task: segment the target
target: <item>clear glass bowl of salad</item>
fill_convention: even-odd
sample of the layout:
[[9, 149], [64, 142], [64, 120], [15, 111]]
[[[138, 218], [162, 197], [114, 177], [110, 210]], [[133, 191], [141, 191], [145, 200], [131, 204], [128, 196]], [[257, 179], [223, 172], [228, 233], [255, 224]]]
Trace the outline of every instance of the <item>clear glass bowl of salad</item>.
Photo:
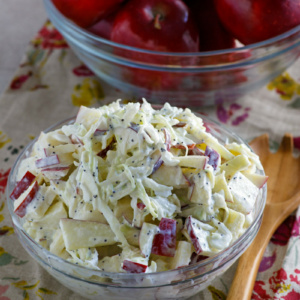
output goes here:
[[[182, 110], [165, 105], [156, 118], [157, 111], [152, 111], [148, 103], [144, 103], [138, 111], [136, 104], [124, 107], [115, 103], [110, 107], [117, 108], [111, 115], [109, 126], [115, 133], [113, 141], [123, 146], [129, 144], [133, 137], [145, 129], [147, 133], [140, 141], [152, 143], [147, 138], [154, 138], [154, 131], [150, 132], [143, 117], [154, 116], [158, 137], [162, 137], [163, 143], [157, 140], [158, 148], [164, 161], [163, 165], [168, 169], [169, 152], [177, 156], [187, 183], [177, 182], [177, 194], [171, 199], [167, 209], [163, 210], [158, 201], [151, 214], [161, 214], [156, 221], [145, 218], [139, 226], [135, 214], [130, 221], [125, 211], [126, 205], [122, 207], [124, 215], [110, 205], [117, 222], [113, 224], [105, 209], [100, 209], [110, 225], [91, 222], [80, 203], [85, 202], [85, 191], [82, 195], [75, 187], [76, 197], [82, 197], [75, 209], [70, 206], [66, 209], [71, 198], [60, 201], [67, 193], [69, 186], [65, 186], [59, 191], [59, 186], [70, 175], [66, 175], [69, 170], [53, 161], [58, 153], [61, 161], [67, 157], [60, 154], [66, 154], [67, 148], [85, 149], [94, 147], [111, 131], [103, 129], [103, 122], [93, 123], [99, 116], [98, 111], [93, 109], [81, 108], [76, 118], [67, 119], [45, 130], [38, 139], [30, 143], [20, 155], [11, 170], [6, 191], [8, 207], [15, 227], [15, 231], [23, 247], [38, 263], [63, 285], [89, 299], [131, 299], [135, 298], [152, 299], [187, 299], [205, 288], [211, 281], [225, 272], [249, 246], [258, 232], [261, 222], [266, 199], [267, 188], [265, 183], [260, 189], [247, 189], [248, 193], [259, 190], [254, 201], [236, 207], [244, 213], [235, 214], [233, 205], [229, 214], [223, 190], [209, 196], [214, 198], [213, 206], [226, 211], [220, 214], [212, 211], [213, 217], [208, 214], [197, 214], [197, 206], [204, 205], [194, 200], [192, 194], [186, 204], [182, 198], [182, 189], [190, 190], [200, 177], [219, 168], [226, 168], [231, 165], [230, 158], [227, 163], [224, 157], [228, 155], [234, 159], [238, 156], [237, 151], [245, 152], [253, 162], [257, 162], [246, 142], [238, 136], [221, 125], [201, 115], [202, 122], [197, 123], [203, 138], [200, 144], [191, 145], [191, 135], [181, 134], [186, 130], [197, 133], [191, 126], [186, 127], [189, 119], [194, 118], [189, 110]], [[44, 173], [50, 172], [52, 190], [41, 196], [37, 196], [25, 207], [18, 203], [24, 181], [20, 176], [19, 171], [30, 167], [30, 160], [36, 166], [32, 169], [44, 168]], [[152, 164], [149, 178], [142, 182], [146, 187], [150, 202], [134, 202], [134, 209], [146, 212], [151, 202], [158, 198], [150, 192], [152, 179], [156, 182], [154, 190], [160, 195], [159, 201], [163, 204], [162, 195], [171, 189], [160, 182], [159, 169], [163, 170], [162, 164], [152, 162], [151, 145], [148, 163]], [[99, 243], [93, 238], [88, 241], [85, 235], [80, 238], [76, 230], [78, 222], [82, 231], [89, 224], [96, 223], [100, 226], [106, 226], [104, 240]], [[185, 151], [190, 154], [186, 156], [206, 163], [198, 173], [187, 171], [192, 162], [182, 158]], [[110, 144], [102, 150], [97, 148], [99, 158], [98, 163], [115, 159]], [[113, 242], [108, 246], [102, 244], [110, 241], [109, 231], [112, 229], [121, 245], [121, 251], [114, 253]], [[179, 225], [179, 232], [175, 231], [175, 243], [159, 243], [172, 231], [170, 226], [175, 223], [176, 231]], [[50, 239], [47, 224], [55, 219], [59, 220], [56, 229], [61, 235], [53, 234]], [[93, 134], [87, 138], [76, 136], [75, 132], [82, 133], [82, 126], [93, 126], [87, 131]], [[49, 195], [56, 189], [56, 198], [44, 211], [41, 203], [49, 201]], [[171, 127], [160, 127], [161, 114], [170, 121]], [[84, 161], [77, 165], [77, 171], [83, 175], [90, 171], [82, 166]], [[234, 189], [238, 179], [234, 174], [227, 188]], [[133, 161], [128, 162], [128, 170], [140, 172]], [[208, 145], [213, 145], [220, 150], [220, 157], [216, 157]], [[229, 244], [226, 240], [226, 236], [234, 237], [239, 226], [240, 232]], [[36, 179], [25, 199], [29, 197], [40, 179]], [[241, 216], [246, 227], [242, 228], [239, 221], [230, 227], [234, 219], [241, 220]], [[266, 177], [261, 167], [256, 173], [260, 179]], [[85, 241], [90, 244], [78, 250], [78, 242]], [[68, 135], [70, 143], [66, 144], [66, 137], [60, 134], [62, 129]], [[53, 143], [42, 143], [49, 134]], [[168, 173], [160, 173], [165, 176], [177, 167], [169, 165]], [[106, 179], [116, 175], [124, 176], [116, 170], [114, 174], [107, 175]], [[65, 248], [58, 251], [59, 244], [63, 239]], [[132, 236], [128, 237], [128, 230], [121, 230], [133, 223], [129, 231]], [[214, 234], [209, 238], [203, 238], [211, 229]], [[129, 133], [131, 139], [121, 143], [126, 136], [125, 132]], [[224, 145], [232, 145], [231, 152], [226, 150]], [[192, 236], [200, 234], [200, 243]], [[227, 229], [218, 225], [223, 222], [227, 225]], [[42, 158], [32, 157], [33, 153], [42, 156]], [[41, 212], [45, 217], [35, 219]], [[144, 168], [141, 174], [147, 173], [148, 168]], [[223, 218], [226, 213], [228, 219], [218, 222]], [[167, 130], [174, 139], [170, 141]], [[113, 192], [107, 197], [117, 197]], [[115, 186], [116, 195], [120, 190]], [[163, 225], [167, 226], [168, 230], [164, 231]], [[83, 185], [88, 183], [82, 178]], [[133, 119], [133, 113], [139, 117]], [[202, 149], [204, 142], [207, 149]], [[118, 134], [121, 128], [126, 129]], [[173, 131], [178, 134], [174, 138]], [[41, 191], [47, 187], [39, 187]], [[61, 209], [53, 209], [60, 205]], [[89, 227], [91, 235], [94, 231]], [[113, 110], [107, 109], [106, 114]], [[62, 145], [55, 144], [58, 140]], [[133, 238], [136, 233], [138, 239]], [[128, 121], [127, 125], [121, 125]]]

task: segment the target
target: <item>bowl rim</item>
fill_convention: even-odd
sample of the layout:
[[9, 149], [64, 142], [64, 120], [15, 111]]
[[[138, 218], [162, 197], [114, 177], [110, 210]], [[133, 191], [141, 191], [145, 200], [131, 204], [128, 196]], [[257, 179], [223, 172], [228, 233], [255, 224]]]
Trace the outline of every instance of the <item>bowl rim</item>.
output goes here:
[[242, 46], [243, 47], [232, 48], [219, 50], [196, 52], [166, 52], [143, 49], [114, 42], [96, 35], [90, 32], [86, 29], [82, 28], [66, 17], [58, 10], [52, 2], [52, 0], [43, 0], [47, 11], [49, 10], [50, 12], [55, 14], [60, 17], [63, 22], [73, 30], [78, 33], [91, 40], [96, 42], [100, 42], [109, 46], [116, 47], [121, 49], [134, 51], [138, 53], [175, 57], [181, 56], [182, 57], [205, 57], [213, 55], [219, 55], [230, 54], [248, 51], [258, 48], [270, 47], [277, 42], [281, 41], [297, 33], [300, 33], [300, 25], [297, 26], [281, 34], [263, 41]]
[[[33, 240], [25, 230], [20, 221], [21, 218], [15, 215], [13, 208], [13, 202], [10, 198], [10, 194], [14, 188], [15, 180], [11, 180], [19, 162], [22, 158], [31, 148], [37, 140], [38, 136], [25, 146], [18, 156], [11, 168], [8, 179], [5, 193], [9, 212], [14, 225], [18, 228], [27, 241], [37, 247], [46, 254], [48, 261], [43, 260], [44, 263], [59, 272], [77, 279], [94, 284], [124, 288], [120, 285], [99, 282], [96, 280], [90, 280], [75, 276], [54, 267], [49, 263], [49, 259], [53, 259], [63, 265], [70, 266], [83, 271], [84, 272], [90, 272], [90, 275], [95, 275], [101, 277], [112, 278], [121, 280], [123, 279], [130, 280], [135, 279], [150, 278], [163, 275], [167, 278], [176, 278], [177, 275], [195, 271], [199, 268], [205, 268], [205, 266], [218, 262], [219, 258], [225, 258], [228, 251], [234, 252], [250, 235], [254, 233], [254, 236], [251, 242], [252, 242], [256, 235], [260, 227], [259, 222], [261, 221], [267, 197], [267, 184], [264, 185], [258, 199], [259, 203], [258, 207], [256, 208], [258, 212], [256, 217], [250, 225], [238, 239], [228, 247], [212, 256], [209, 257], [204, 260], [195, 263], [178, 269], [174, 269], [160, 272], [144, 273], [131, 273], [109, 272], [90, 268], [83, 266], [77, 265], [62, 258], [52, 253]], [[203, 120], [219, 126], [228, 134], [235, 139], [244, 144], [253, 152], [252, 148], [250, 146], [245, 140], [222, 124], [204, 114], [192, 111], [197, 115], [200, 116]], [[167, 286], [185, 282], [207, 275], [223, 267], [228, 262], [226, 259], [222, 259], [222, 263], [203, 273], [196, 273], [195, 276], [186, 278], [183, 280], [156, 285], [156, 287]], [[77, 116], [73, 116], [65, 119], [54, 124], [41, 131], [46, 133], [60, 126], [70, 124], [74, 122]], [[249, 246], [251, 243], [242, 251], [237, 254], [239, 257]], [[163, 106], [151, 104], [153, 108]], [[148, 286], [140, 286], [140, 288], [150, 287]], [[255, 228], [257, 232], [252, 232]], [[265, 174], [264, 169], [261, 171]], [[155, 287], [153, 284], [151, 287]]]

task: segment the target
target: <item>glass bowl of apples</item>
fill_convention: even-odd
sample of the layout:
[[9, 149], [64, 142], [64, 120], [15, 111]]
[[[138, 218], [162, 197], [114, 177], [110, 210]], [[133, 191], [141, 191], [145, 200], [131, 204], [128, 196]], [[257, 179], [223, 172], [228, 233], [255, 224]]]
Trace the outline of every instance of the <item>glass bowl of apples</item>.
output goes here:
[[[56, 198], [48, 209], [42, 212], [42, 217], [36, 219], [35, 213], [39, 214], [44, 206], [48, 199], [40, 196], [35, 187], [38, 180], [32, 183], [32, 176], [26, 172], [22, 179], [18, 179], [20, 170], [24, 171], [29, 165], [29, 160], [38, 168], [43, 167], [46, 174], [51, 168], [53, 175], [65, 176], [60, 179], [54, 178], [50, 183], [49, 189], [57, 190], [57, 197], [64, 197], [65, 191], [58, 191], [66, 177], [64, 172], [66, 168], [54, 166], [58, 162], [52, 162], [59, 154], [47, 156], [49, 146], [52, 154], [52, 145], [57, 142], [64, 143], [68, 140], [60, 131], [56, 131], [56, 135], [52, 135], [52, 144], [42, 144], [47, 148], [34, 147], [36, 140], [31, 142], [20, 155], [11, 170], [9, 177], [6, 191], [7, 197], [7, 203], [17, 235], [23, 247], [32, 257], [39, 264], [63, 285], [89, 299], [149, 299], [186, 299], [194, 295], [209, 285], [216, 277], [221, 275], [232, 265], [251, 243], [259, 230], [265, 205], [267, 189], [266, 184], [266, 177], [262, 169], [257, 171], [255, 186], [257, 193], [250, 211], [245, 212], [242, 218], [247, 225], [242, 234], [236, 234], [236, 240], [220, 251], [210, 256], [203, 256], [202, 238], [198, 241], [194, 235], [195, 230], [194, 223], [186, 221], [190, 237], [196, 250], [179, 251], [179, 241], [174, 257], [170, 257], [166, 254], [158, 253], [159, 260], [173, 266], [173, 262], [181, 267], [169, 268], [163, 271], [147, 272], [141, 269], [141, 264], [135, 263], [127, 264], [125, 269], [125, 259], [123, 263], [123, 272], [106, 271], [113, 266], [103, 265], [108, 257], [110, 265], [120, 261], [120, 254], [111, 248], [103, 249], [108, 246], [101, 246], [96, 258], [98, 265], [103, 267], [92, 268], [74, 261], [70, 261], [71, 256], [66, 253], [66, 249], [59, 248], [62, 241], [55, 234], [51, 239], [46, 225], [54, 222], [58, 232], [65, 230], [64, 226], [69, 223], [72, 234], [68, 236], [74, 240], [77, 233], [73, 230], [76, 222], [91, 224], [86, 218], [70, 217], [75, 208], [66, 209], [68, 200], [64, 203]], [[252, 150], [241, 138], [221, 125], [199, 114], [204, 122], [206, 131], [218, 140], [221, 146], [232, 142], [245, 146], [244, 150], [248, 153]], [[227, 223], [232, 225], [232, 231], [240, 232], [234, 228], [242, 226], [241, 213], [234, 213], [233, 208]], [[57, 129], [74, 124], [76, 118], [72, 118], [59, 123], [44, 131], [40, 138]], [[56, 145], [56, 151], [65, 147], [85, 147], [75, 135], [70, 134], [70, 144]], [[41, 152], [44, 157], [38, 160], [30, 155], [34, 149]], [[141, 250], [141, 237], [143, 229], [134, 229], [139, 232], [138, 246]], [[244, 203], [251, 189], [247, 189], [243, 186], [247, 194], [240, 196]], [[188, 260], [181, 265], [179, 261], [180, 256], [184, 257], [188, 256]], [[167, 219], [162, 218], [159, 225], [160, 231], [156, 234], [163, 234], [164, 230], [160, 227], [162, 222]], [[180, 123], [177, 128], [180, 132], [184, 124]], [[82, 242], [85, 238], [81, 235], [77, 242]], [[179, 225], [174, 224], [183, 231], [183, 224]], [[107, 226], [102, 223], [93, 221], [100, 226]], [[89, 220], [92, 211], [87, 210]], [[175, 251], [175, 243], [169, 246]], [[129, 128], [130, 133], [135, 135], [134, 130]], [[48, 251], [46, 246], [49, 240], [50, 245]], [[80, 116], [84, 116], [84, 110], [81, 110]], [[151, 252], [153, 256], [154, 238]], [[97, 133], [101, 136], [102, 132], [98, 129]], [[236, 178], [232, 177], [233, 182], [237, 182]], [[70, 254], [76, 253], [71, 248]], [[184, 205], [183, 210], [190, 207]], [[23, 217], [29, 212], [28, 218]], [[76, 190], [77, 198], [80, 193]], [[190, 216], [185, 219], [193, 220]], [[32, 228], [31, 223], [37, 225]], [[67, 254], [65, 258], [61, 253]], [[91, 122], [89, 117], [86, 122]], [[158, 243], [154, 248], [159, 248]], [[34, 202], [34, 198], [40, 202]]]
[[244, 0], [238, 4], [233, 0], [198, 1], [180, 0], [134, 0], [124, 1], [120, 0], [110, 1], [76, 1], [76, 6], [72, 0], [44, 0], [46, 10], [53, 24], [61, 33], [79, 58], [100, 78], [128, 96], [145, 97], [155, 103], [162, 103], [166, 100], [177, 106], [199, 107], [203, 105], [214, 105], [224, 101], [232, 101], [264, 85], [281, 73], [296, 60], [300, 52], [300, 8], [290, 0], [285, 6], [278, 0], [269, 5], [270, 1], [258, 1], [257, 7], [249, 0]]

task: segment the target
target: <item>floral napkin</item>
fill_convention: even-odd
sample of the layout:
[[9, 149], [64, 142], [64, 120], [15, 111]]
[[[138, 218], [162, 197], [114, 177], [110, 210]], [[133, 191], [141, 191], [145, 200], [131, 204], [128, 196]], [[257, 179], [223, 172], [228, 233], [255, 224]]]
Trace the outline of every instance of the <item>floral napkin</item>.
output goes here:
[[[67, 299], [78, 300], [83, 298], [62, 286], [36, 263], [21, 246], [14, 232], [6, 204], [5, 189], [9, 171], [23, 147], [38, 135], [40, 131], [59, 121], [76, 114], [80, 105], [99, 106], [121, 98], [128, 101], [121, 92], [101, 81], [77, 58], [57, 30], [47, 21], [31, 42], [22, 61], [5, 93], [0, 97], [0, 300], [37, 299]], [[268, 133], [270, 137], [270, 148], [275, 151], [286, 131], [294, 135], [294, 146], [300, 150], [300, 61], [298, 60], [288, 70], [261, 89], [231, 104], [221, 103], [213, 107], [202, 108], [201, 111], [232, 129], [248, 141], [264, 133]], [[300, 299], [300, 209], [286, 219], [273, 236], [267, 248], [261, 263], [254, 289], [252, 299], [284, 299], [289, 300]], [[217, 278], [203, 291], [190, 299], [226, 299], [236, 267], [236, 263], [222, 276]]]

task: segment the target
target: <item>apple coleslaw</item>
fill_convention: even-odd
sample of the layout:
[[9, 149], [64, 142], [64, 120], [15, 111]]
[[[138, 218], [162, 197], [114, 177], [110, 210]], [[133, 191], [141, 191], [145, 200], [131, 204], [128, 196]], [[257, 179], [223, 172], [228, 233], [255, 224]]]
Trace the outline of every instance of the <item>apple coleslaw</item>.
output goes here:
[[222, 144], [207, 130], [202, 120], [188, 109], [173, 107], [167, 103], [160, 110], [155, 110], [144, 98], [142, 103], [130, 103], [122, 105], [120, 100], [99, 108], [81, 107], [74, 123], [53, 131], [40, 134], [29, 157], [23, 160], [18, 171], [16, 186], [10, 196], [14, 203], [15, 214], [24, 219], [24, 229], [38, 243], [57, 256], [79, 265], [110, 272], [149, 273], [179, 268], [209, 257], [225, 249], [241, 236], [252, 222], [252, 211], [260, 191], [268, 177], [257, 173], [262, 167], [258, 157], [246, 145], [234, 143]]

